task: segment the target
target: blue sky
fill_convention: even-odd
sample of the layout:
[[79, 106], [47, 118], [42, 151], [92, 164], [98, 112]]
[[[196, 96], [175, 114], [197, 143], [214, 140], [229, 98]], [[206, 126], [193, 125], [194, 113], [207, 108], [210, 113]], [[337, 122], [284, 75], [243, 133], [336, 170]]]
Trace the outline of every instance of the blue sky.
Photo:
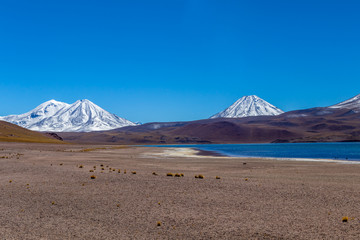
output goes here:
[[95, 1], [89, 0], [65, 1], [26, 1], [2, 0], [0, 6], [0, 115], [17, 114], [23, 113], [50, 99], [72, 103], [79, 99], [89, 99], [105, 109], [129, 120], [142, 122], [161, 121], [193, 120], [206, 118], [222, 110], [244, 95], [255, 94], [286, 111], [334, 104], [360, 93], [360, 1], [319, 1], [313, 0], [273, 1], [239, 0], [231, 1], [193, 0]]

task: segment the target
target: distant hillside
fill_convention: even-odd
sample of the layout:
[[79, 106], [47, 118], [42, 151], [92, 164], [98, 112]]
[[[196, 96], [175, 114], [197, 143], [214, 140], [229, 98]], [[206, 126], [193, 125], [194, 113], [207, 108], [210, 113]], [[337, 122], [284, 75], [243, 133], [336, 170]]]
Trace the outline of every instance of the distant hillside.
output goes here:
[[42, 133], [32, 131], [7, 122], [1, 121], [0, 122], [0, 142], [22, 142], [43, 143], [64, 143], [63, 141], [56, 139], [56, 135], [53, 135]]
[[216, 143], [269, 143], [273, 142], [277, 143], [296, 142], [329, 142], [352, 141], [360, 141], [360, 114], [350, 109], [320, 108], [314, 108], [289, 112], [276, 116], [261, 116], [238, 118], [223, 118], [209, 119], [186, 122], [149, 123], [138, 126], [125, 127], [109, 131], [85, 133], [58, 133], [66, 141], [78, 143], [128, 144], [183, 144]]

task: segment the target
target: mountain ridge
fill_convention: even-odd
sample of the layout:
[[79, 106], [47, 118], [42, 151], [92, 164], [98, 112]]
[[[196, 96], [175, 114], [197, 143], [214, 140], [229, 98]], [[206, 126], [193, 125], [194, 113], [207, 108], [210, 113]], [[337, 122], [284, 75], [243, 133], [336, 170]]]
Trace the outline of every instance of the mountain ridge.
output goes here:
[[345, 108], [354, 110], [356, 112], [360, 112], [360, 94], [357, 95], [349, 99], [334, 105], [329, 106], [328, 108]]
[[0, 120], [6, 121], [34, 131], [49, 132], [80, 132], [103, 131], [129, 126], [135, 126], [136, 124], [109, 112], [103, 109], [89, 100], [85, 99], [79, 100], [72, 104], [57, 101], [52, 99], [41, 104], [34, 109], [26, 113], [18, 115], [12, 115], [0, 117]]

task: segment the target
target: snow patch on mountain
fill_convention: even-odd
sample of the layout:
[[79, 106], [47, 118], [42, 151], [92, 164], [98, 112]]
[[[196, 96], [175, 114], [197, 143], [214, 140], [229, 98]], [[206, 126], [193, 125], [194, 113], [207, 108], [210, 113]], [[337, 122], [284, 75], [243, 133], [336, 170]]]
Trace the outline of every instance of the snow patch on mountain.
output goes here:
[[253, 116], [265, 116], [278, 115], [284, 113], [283, 111], [271, 104], [260, 98], [255, 95], [251, 95], [249, 96], [245, 96], [239, 99], [233, 104], [229, 107], [223, 111], [216, 114], [209, 118], [239, 118]]
[[359, 94], [354, 97], [342, 102], [328, 107], [329, 108], [335, 108], [337, 109], [342, 108], [351, 109], [355, 112], [357, 113], [360, 112], [360, 94]]
[[136, 125], [136, 124], [128, 120], [119, 117], [101, 108], [87, 99], [83, 100], [79, 100], [72, 104], [69, 104], [52, 100], [46, 102], [40, 105], [33, 110], [23, 114], [0, 117], [0, 120], [6, 121], [28, 129], [38, 131], [61, 132], [82, 132], [101, 131]]

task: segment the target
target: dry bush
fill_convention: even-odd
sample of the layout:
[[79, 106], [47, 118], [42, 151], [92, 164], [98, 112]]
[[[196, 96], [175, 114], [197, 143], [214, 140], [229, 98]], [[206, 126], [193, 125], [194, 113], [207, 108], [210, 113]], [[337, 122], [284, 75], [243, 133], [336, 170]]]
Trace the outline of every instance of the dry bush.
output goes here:
[[91, 175], [90, 178], [92, 179], [96, 179], [96, 176], [95, 175]]
[[166, 177], [167, 176], [169, 176], [173, 177], [175, 175], [172, 173], [167, 173]]
[[220, 179], [220, 177], [218, 176], [215, 177], [216, 179]]
[[135, 174], [136, 174], [136, 171], [133, 171], [130, 173]]

